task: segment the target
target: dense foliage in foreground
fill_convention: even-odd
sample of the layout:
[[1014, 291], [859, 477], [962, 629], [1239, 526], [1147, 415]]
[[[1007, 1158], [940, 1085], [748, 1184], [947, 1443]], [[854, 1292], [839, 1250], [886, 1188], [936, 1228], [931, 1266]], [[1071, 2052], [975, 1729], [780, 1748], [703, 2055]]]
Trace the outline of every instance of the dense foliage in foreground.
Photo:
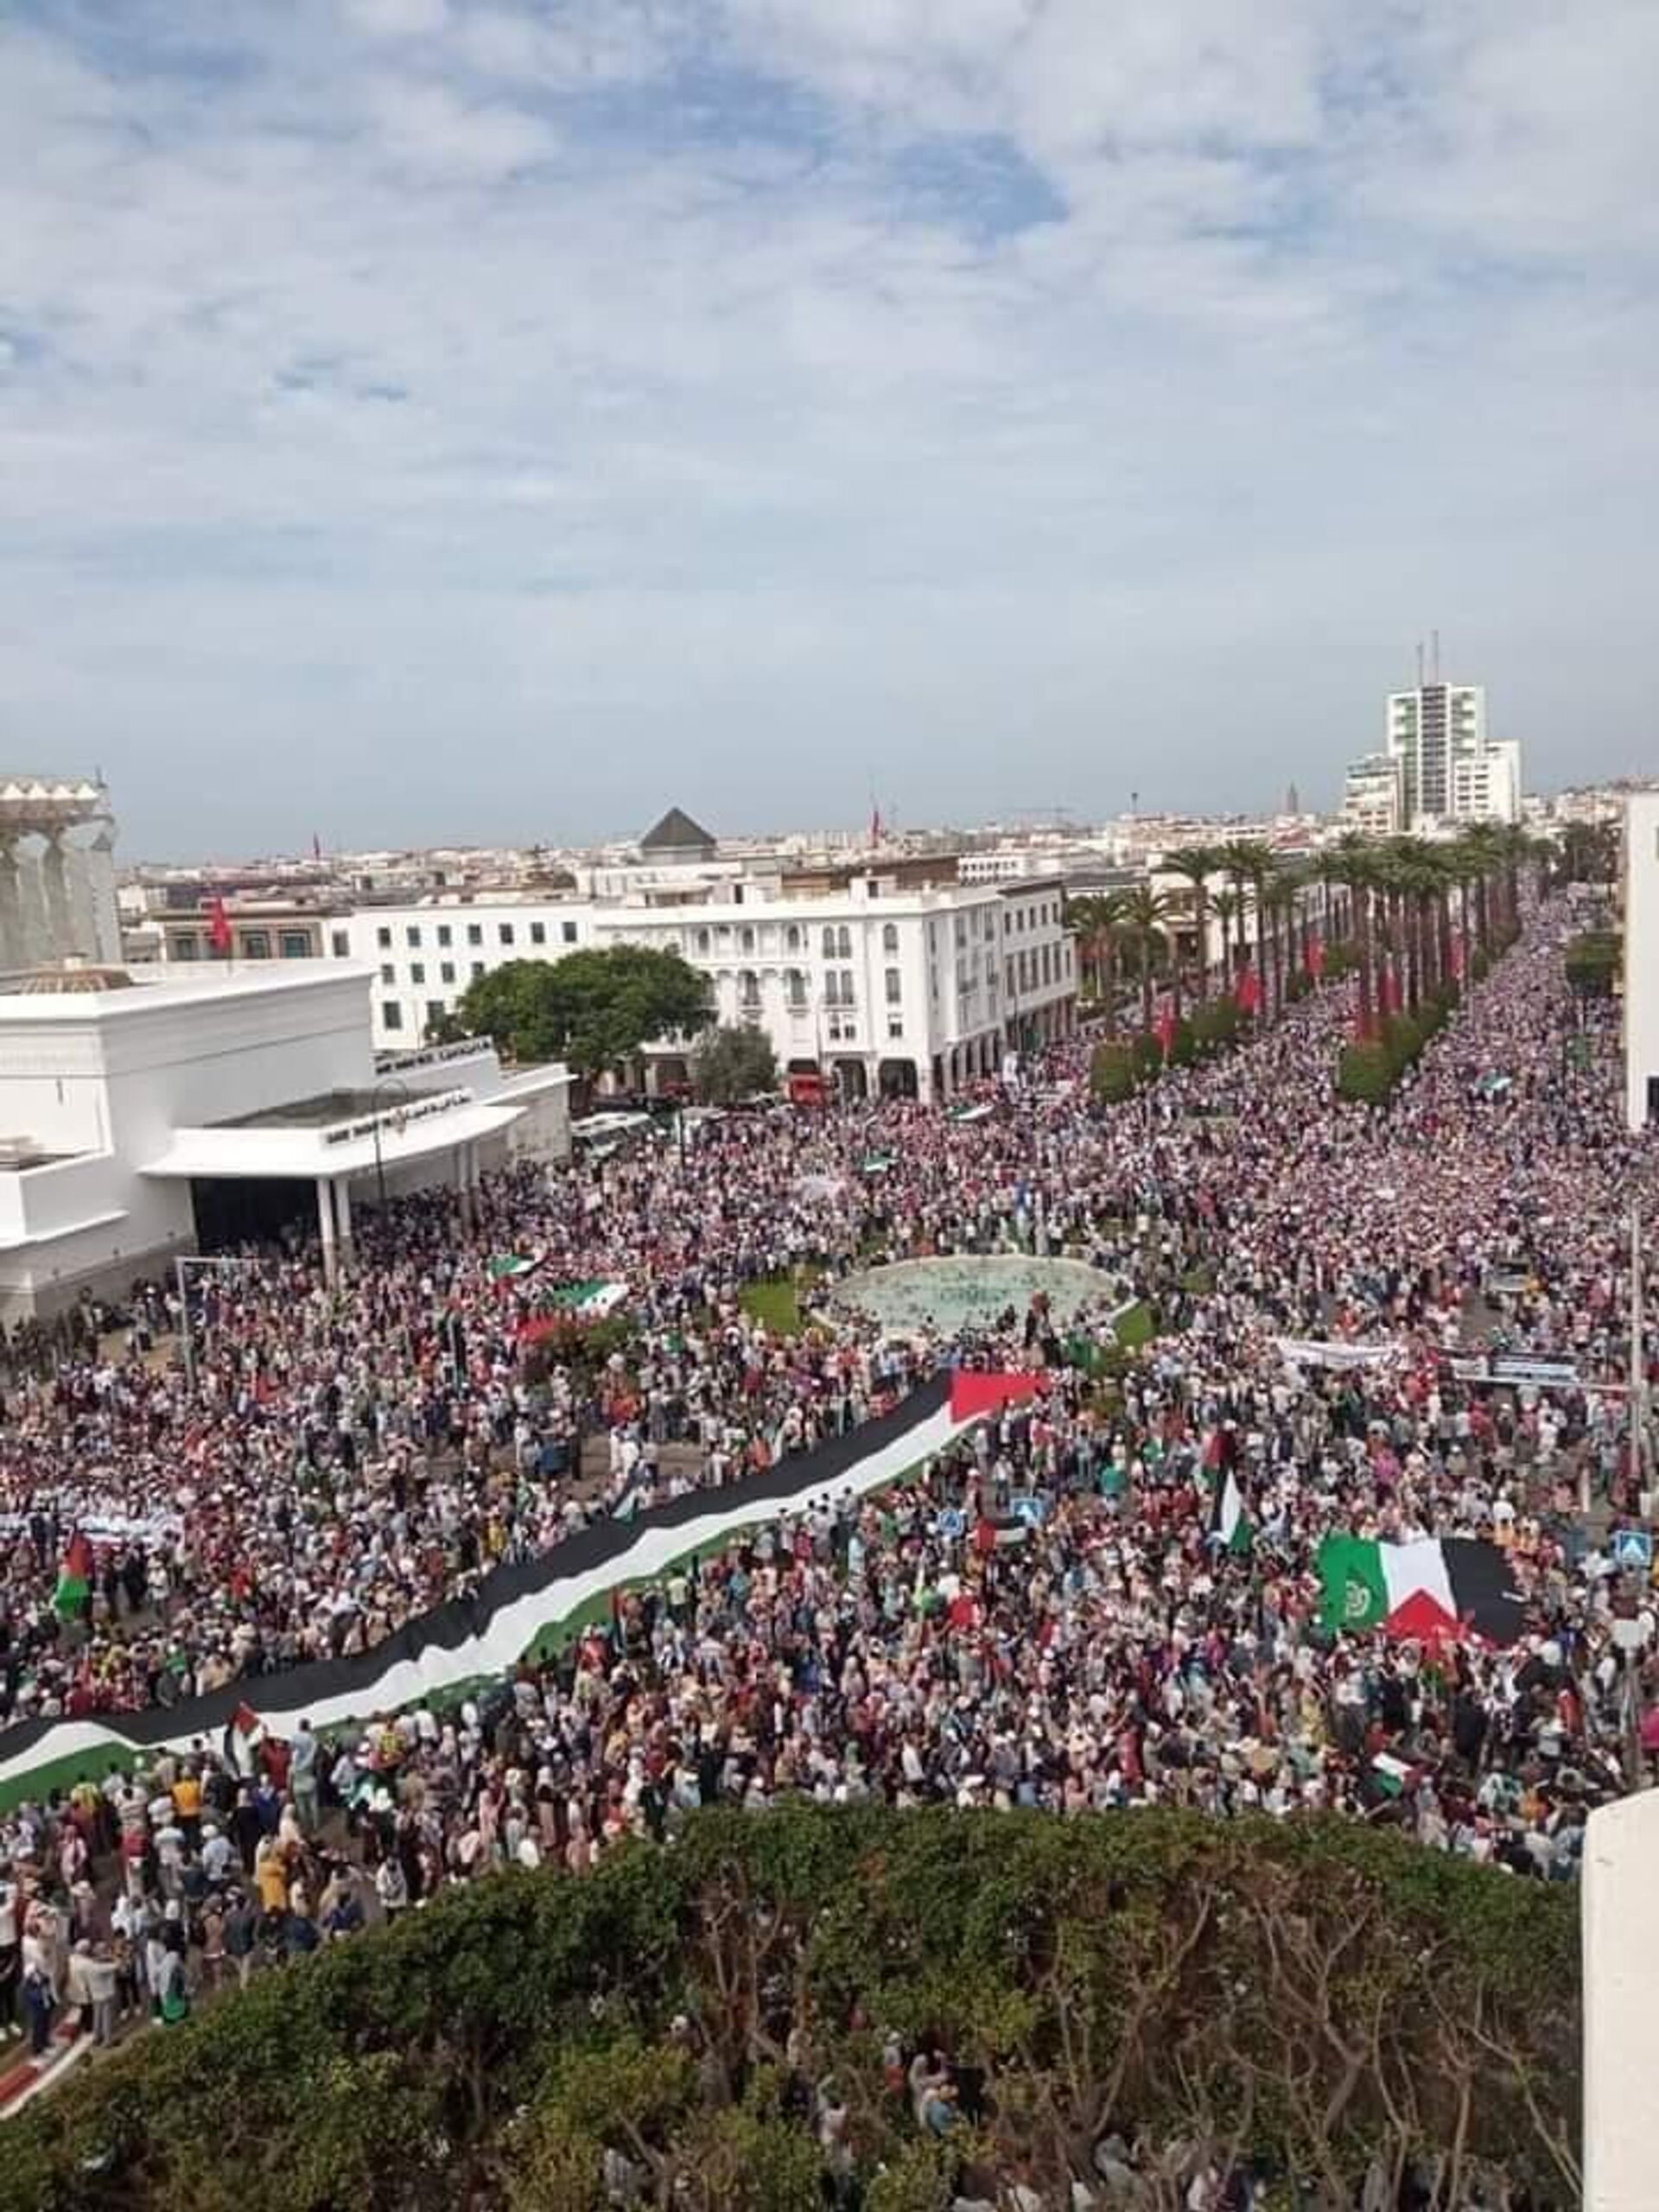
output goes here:
[[[821, 2152], [791, 2101], [786, 2043], [809, 2082], [833, 2072], [869, 2212], [920, 2212], [949, 2202], [951, 2167], [988, 2194], [1016, 2172], [1044, 2202], [1063, 2202], [1103, 2133], [1213, 2146], [1217, 2159], [1254, 2158], [1287, 2203], [1292, 2176], [1334, 2204], [1375, 2158], [1490, 2175], [1494, 2203], [1529, 2189], [1534, 2206], [1575, 2204], [1579, 1984], [1575, 1893], [1482, 1871], [1383, 1834], [1331, 1821], [1217, 1823], [1165, 1810], [1093, 1817], [800, 1808], [698, 1815], [671, 1849], [629, 1846], [587, 1878], [504, 1874], [220, 2001], [185, 2027], [148, 2034], [4, 2129], [0, 2212], [324, 2212], [324, 2208], [505, 2207], [507, 2212], [583, 2212], [603, 2204], [602, 2156], [620, 2151], [647, 2176], [645, 2201], [715, 2212], [803, 2212], [819, 2204]], [[983, 2111], [953, 2132], [948, 2158], [921, 2142], [907, 2101], [883, 2080], [883, 2038], [892, 2031], [983, 2074]]]

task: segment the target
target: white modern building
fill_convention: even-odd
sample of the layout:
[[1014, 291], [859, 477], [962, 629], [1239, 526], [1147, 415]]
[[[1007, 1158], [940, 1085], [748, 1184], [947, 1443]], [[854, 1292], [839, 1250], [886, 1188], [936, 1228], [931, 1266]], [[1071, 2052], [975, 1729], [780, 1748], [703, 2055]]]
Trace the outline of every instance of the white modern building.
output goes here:
[[1383, 839], [1401, 834], [1405, 823], [1402, 760], [1390, 752], [1369, 754], [1351, 764], [1345, 772], [1341, 812], [1342, 827], [1370, 839]]
[[1623, 1008], [1627, 1123], [1633, 1132], [1659, 1122], [1659, 791], [1631, 791], [1624, 806], [1623, 895]]
[[63, 967], [0, 995], [0, 1318], [57, 1312], [85, 1291], [118, 1294], [186, 1254], [232, 1246], [315, 1217], [329, 1271], [350, 1257], [354, 1205], [440, 1182], [464, 1191], [512, 1151], [556, 1157], [569, 1148], [568, 1072], [557, 1066], [504, 1073], [491, 1046], [476, 1044], [378, 1061], [370, 1029], [373, 974], [353, 963], [296, 960], [264, 965], [217, 964], [187, 976], [155, 969], [144, 982], [121, 969]]
[[1517, 822], [1521, 810], [1521, 768], [1518, 741], [1490, 739], [1484, 687], [1433, 682], [1389, 695], [1386, 751], [1400, 769], [1402, 826], [1416, 833], [1446, 822]]

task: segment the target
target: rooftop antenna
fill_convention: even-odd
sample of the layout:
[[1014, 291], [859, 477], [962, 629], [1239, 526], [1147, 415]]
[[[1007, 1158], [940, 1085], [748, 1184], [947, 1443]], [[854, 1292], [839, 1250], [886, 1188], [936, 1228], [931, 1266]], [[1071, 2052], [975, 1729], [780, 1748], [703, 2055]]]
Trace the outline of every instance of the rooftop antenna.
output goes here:
[[1424, 687], [1425, 677], [1424, 647], [1422, 642], [1419, 639], [1416, 647], [1417, 686], [1420, 690]]

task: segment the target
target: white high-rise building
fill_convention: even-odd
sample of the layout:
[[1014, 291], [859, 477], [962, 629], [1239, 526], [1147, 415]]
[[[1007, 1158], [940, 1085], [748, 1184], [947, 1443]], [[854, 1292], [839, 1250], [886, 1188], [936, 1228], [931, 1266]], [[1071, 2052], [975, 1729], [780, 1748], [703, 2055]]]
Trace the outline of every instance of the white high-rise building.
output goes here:
[[1400, 767], [1403, 826], [1416, 832], [1447, 822], [1512, 822], [1520, 818], [1520, 750], [1515, 740], [1494, 743], [1489, 737], [1484, 687], [1435, 682], [1389, 695], [1386, 749]]
[[1342, 811], [1343, 826], [1368, 838], [1381, 840], [1397, 835], [1403, 827], [1402, 776], [1401, 761], [1389, 752], [1368, 755], [1351, 764], [1345, 772]]

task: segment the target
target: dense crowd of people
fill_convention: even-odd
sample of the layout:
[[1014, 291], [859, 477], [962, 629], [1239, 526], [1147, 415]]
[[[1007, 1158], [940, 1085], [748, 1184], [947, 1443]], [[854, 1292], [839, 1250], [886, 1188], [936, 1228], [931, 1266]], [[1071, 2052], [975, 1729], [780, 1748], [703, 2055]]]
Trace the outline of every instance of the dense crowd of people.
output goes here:
[[[1604, 1015], [1568, 1003], [1556, 913], [1543, 907], [1382, 1110], [1338, 1103], [1332, 1071], [1353, 1007], [1343, 987], [1313, 991], [1256, 1040], [1103, 1109], [1088, 1096], [1086, 1039], [1058, 1046], [975, 1121], [906, 1103], [713, 1121], [688, 1148], [658, 1143], [487, 1182], [469, 1226], [444, 1195], [402, 1203], [361, 1230], [359, 1273], [331, 1291], [305, 1247], [249, 1268], [200, 1313], [195, 1389], [159, 1347], [175, 1317], [151, 1294], [121, 1354], [92, 1349], [7, 1389], [0, 1493], [10, 1531], [0, 1591], [5, 1710], [12, 1718], [159, 1701], [375, 1640], [497, 1560], [539, 1554], [588, 1520], [737, 1476], [857, 1424], [944, 1362], [1037, 1370], [1035, 1393], [973, 1427], [902, 1489], [872, 1499], [832, 1495], [620, 1602], [611, 1622], [475, 1701], [386, 1716], [326, 1742], [305, 1727], [242, 1775], [212, 1741], [117, 1766], [0, 1818], [0, 1958], [39, 2033], [67, 2005], [102, 2039], [128, 2014], [178, 2018], [195, 1996], [419, 1905], [444, 1884], [503, 1866], [583, 1868], [627, 1836], [667, 1837], [696, 1806], [785, 1798], [1096, 1809], [1175, 1802], [1219, 1815], [1333, 1808], [1531, 1878], [1572, 1878], [1590, 1808], [1637, 1781], [1659, 1745], [1651, 1592], [1614, 1565], [1611, 1539], [1643, 1479], [1615, 1382], [1629, 1371], [1626, 1211], [1659, 1194], [1654, 1147], [1622, 1129]], [[1525, 1634], [1506, 1648], [1340, 1633], [1322, 1618], [1316, 1554], [1328, 1535], [1477, 1537], [1503, 1548], [1527, 1608]], [[1077, 1357], [1025, 1314], [900, 1343], [824, 1294], [855, 1265], [1016, 1249], [1071, 1252], [1102, 1270]], [[533, 1345], [549, 1284], [601, 1278], [626, 1285], [617, 1350], [587, 1363], [562, 1332]], [[71, 1526], [105, 1527], [90, 1615], [67, 1623], [51, 1605], [57, 1550]], [[810, 1270], [813, 1325], [787, 1336], [745, 1309], [747, 1283]], [[1471, 1366], [1488, 1347], [1573, 1363], [1574, 1381], [1494, 1389]], [[1098, 1360], [1125, 1286], [1156, 1314], [1154, 1338], [1135, 1358]], [[1243, 1503], [1244, 1535], [1217, 1527], [1223, 1484]]]

